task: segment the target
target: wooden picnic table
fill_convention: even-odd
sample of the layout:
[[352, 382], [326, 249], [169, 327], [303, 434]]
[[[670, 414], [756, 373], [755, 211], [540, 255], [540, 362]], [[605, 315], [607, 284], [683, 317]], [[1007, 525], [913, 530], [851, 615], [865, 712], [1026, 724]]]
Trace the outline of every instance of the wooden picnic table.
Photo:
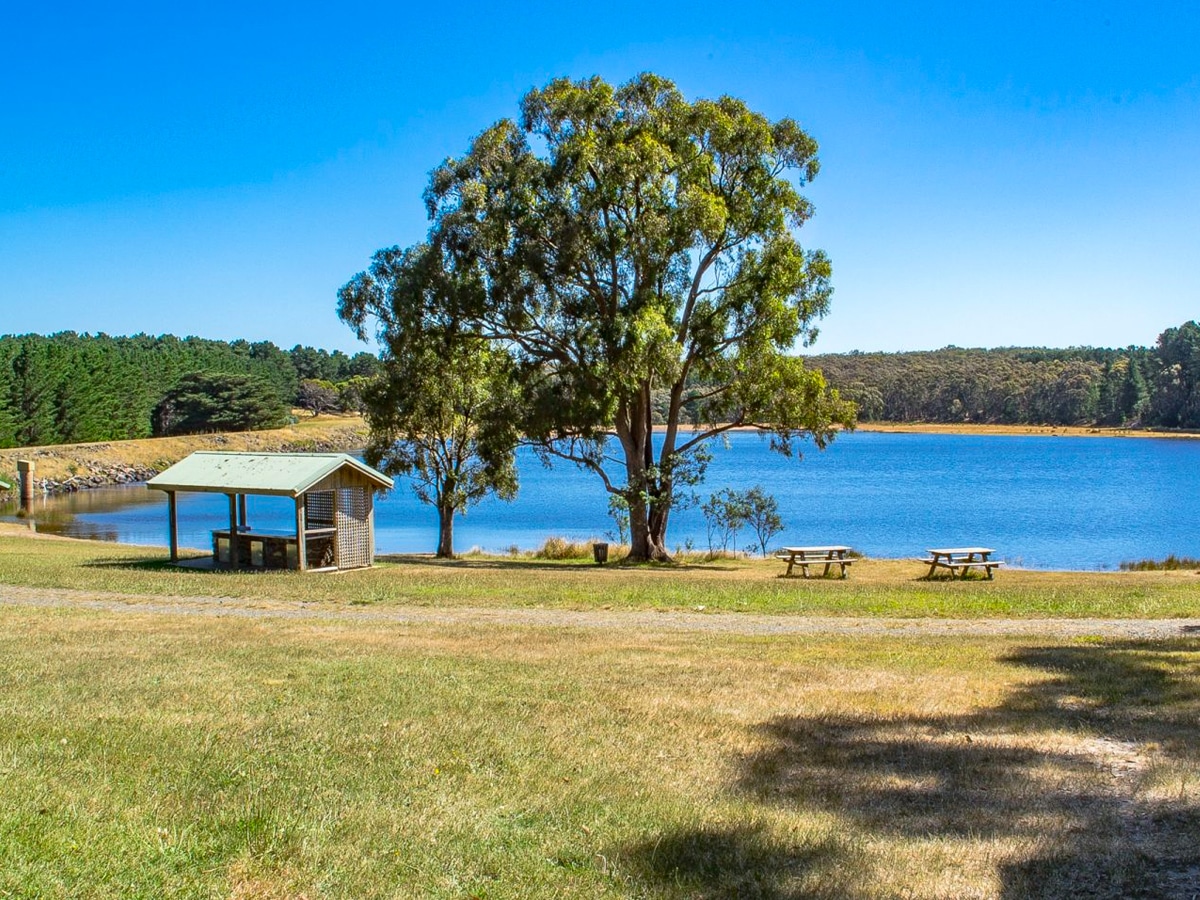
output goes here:
[[822, 577], [828, 577], [832, 566], [836, 565], [840, 567], [840, 576], [845, 579], [848, 568], [854, 561], [846, 556], [852, 548], [838, 545], [828, 546], [784, 547], [775, 557], [787, 562], [786, 578], [792, 575], [794, 567], [799, 566], [805, 578], [809, 578], [809, 565], [824, 565]]
[[[241, 565], [252, 568], [287, 569], [297, 568], [298, 542], [295, 533], [287, 531], [252, 529], [247, 527], [237, 529], [237, 559], [231, 557], [230, 530], [218, 529], [212, 531], [214, 562], [219, 566]], [[327, 565], [333, 556], [333, 543], [336, 538], [336, 529], [329, 526], [305, 529], [307, 555], [309, 566], [315, 568]]]
[[992, 548], [976, 547], [926, 549], [930, 557], [920, 561], [930, 566], [928, 577], [932, 577], [938, 568], [950, 569], [951, 577], [958, 575], [961, 579], [971, 569], [984, 569], [988, 579], [992, 579], [994, 569], [1001, 567], [1004, 563], [990, 559], [991, 554], [995, 552]]

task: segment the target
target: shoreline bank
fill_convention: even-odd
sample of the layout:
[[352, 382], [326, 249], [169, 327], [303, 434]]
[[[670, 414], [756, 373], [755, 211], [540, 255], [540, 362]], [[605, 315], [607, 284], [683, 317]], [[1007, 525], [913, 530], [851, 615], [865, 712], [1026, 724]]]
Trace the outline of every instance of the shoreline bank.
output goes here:
[[891, 433], [948, 434], [1006, 436], [1108, 437], [1174, 439], [1200, 439], [1200, 433], [1191, 431], [1168, 431], [1090, 426], [1012, 425], [993, 424], [865, 422], [857, 425], [855, 430], [872, 432]]
[[17, 460], [30, 459], [34, 464], [35, 491], [47, 494], [60, 494], [95, 488], [134, 483], [147, 480], [195, 451], [206, 450], [265, 452], [346, 452], [360, 448], [365, 444], [366, 427], [360, 415], [328, 415], [312, 418], [306, 417], [285, 428], [250, 432], [234, 432], [76, 444], [0, 449], [0, 480], [13, 484], [11, 492], [17, 491]]

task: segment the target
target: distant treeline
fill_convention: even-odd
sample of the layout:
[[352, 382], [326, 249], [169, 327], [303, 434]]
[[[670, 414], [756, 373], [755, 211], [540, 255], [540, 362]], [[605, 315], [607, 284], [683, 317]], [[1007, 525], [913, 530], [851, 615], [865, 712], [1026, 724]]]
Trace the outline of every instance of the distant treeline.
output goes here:
[[858, 353], [812, 356], [809, 364], [822, 369], [830, 383], [859, 405], [859, 421], [1119, 426], [1200, 429], [1200, 328], [1195, 321], [1162, 332], [1155, 347], [1042, 349], [1009, 348], [986, 350], [949, 347], [938, 351], [899, 353]]
[[[1193, 321], [1161, 333], [1155, 347], [1040, 349], [1006, 348], [993, 350], [949, 348], [928, 352], [827, 354], [808, 358], [842, 394], [857, 402], [861, 421], [1119, 426], [1200, 429], [1200, 325]], [[141, 438], [154, 434], [156, 407], [195, 373], [248, 376], [286, 407], [302, 406], [315, 412], [356, 407], [363, 382], [378, 372], [379, 359], [364, 351], [353, 356], [298, 345], [286, 351], [269, 342], [221, 341], [167, 335], [120, 337], [67, 333], [0, 337], [0, 448]]]
[[22, 446], [129, 439], [151, 436], [155, 406], [190, 373], [222, 373], [250, 377], [288, 408], [300, 404], [313, 394], [314, 383], [334, 388], [373, 375], [379, 363], [369, 352], [349, 355], [301, 346], [284, 351], [270, 342], [226, 342], [187, 337], [135, 335], [127, 338], [65, 332], [49, 336], [29, 335], [0, 337], [0, 448]]

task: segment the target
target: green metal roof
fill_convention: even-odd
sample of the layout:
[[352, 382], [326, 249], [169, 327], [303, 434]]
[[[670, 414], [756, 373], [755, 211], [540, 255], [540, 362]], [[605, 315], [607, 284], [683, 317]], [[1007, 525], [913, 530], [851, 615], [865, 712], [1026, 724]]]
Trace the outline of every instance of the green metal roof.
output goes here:
[[381, 488], [390, 489], [393, 485], [392, 479], [353, 457], [339, 453], [258, 453], [198, 451], [148, 481], [147, 486], [157, 490], [298, 496], [343, 466], [351, 467]]

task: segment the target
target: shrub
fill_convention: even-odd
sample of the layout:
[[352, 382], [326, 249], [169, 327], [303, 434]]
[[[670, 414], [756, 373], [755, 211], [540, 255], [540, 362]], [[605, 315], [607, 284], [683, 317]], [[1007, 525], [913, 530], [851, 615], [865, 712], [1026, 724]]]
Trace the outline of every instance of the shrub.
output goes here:
[[534, 554], [535, 558], [550, 560], [588, 559], [592, 557], [592, 542], [573, 542], [561, 537], [554, 536], [546, 539], [542, 546]]
[[1148, 559], [1121, 562], [1119, 567], [1121, 571], [1161, 571], [1191, 569], [1200, 569], [1200, 559], [1185, 557], [1177, 557], [1173, 554], [1160, 561]]

